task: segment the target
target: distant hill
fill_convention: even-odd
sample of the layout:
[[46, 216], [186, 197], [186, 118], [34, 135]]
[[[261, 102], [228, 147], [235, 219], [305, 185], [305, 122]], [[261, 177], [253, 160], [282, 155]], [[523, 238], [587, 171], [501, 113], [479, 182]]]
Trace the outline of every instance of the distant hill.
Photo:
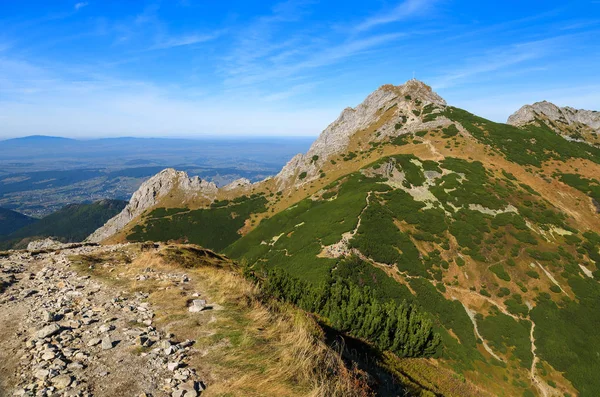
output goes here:
[[51, 136], [39, 135], [32, 135], [30, 136], [22, 137], [3, 140], [0, 142], [7, 143], [16, 143], [20, 142], [25, 143], [48, 142], [71, 142], [75, 140], [68, 138]]
[[71, 204], [56, 212], [49, 215], [34, 223], [31, 223], [8, 235], [4, 235], [4, 243], [0, 242], [1, 248], [22, 248], [26, 243], [34, 238], [53, 237], [64, 242], [75, 242], [84, 240], [88, 235], [102, 225], [108, 220], [120, 212], [125, 207], [126, 202], [118, 200], [102, 200], [91, 204]]
[[36, 222], [36, 219], [27, 216], [18, 212], [13, 211], [8, 209], [0, 208], [0, 237], [10, 234], [32, 223]]

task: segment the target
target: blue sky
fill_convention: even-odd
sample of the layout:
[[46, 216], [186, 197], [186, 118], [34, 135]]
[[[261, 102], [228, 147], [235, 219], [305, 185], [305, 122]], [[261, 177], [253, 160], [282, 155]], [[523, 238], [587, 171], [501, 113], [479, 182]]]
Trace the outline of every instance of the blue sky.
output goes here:
[[546, 99], [562, 105], [600, 110], [600, 0], [572, 1], [509, 1], [500, 2], [433, 0], [377, 1], [330, 1], [292, 0], [283, 2], [190, 0], [154, 1], [56, 1], [0, 0], [0, 138], [39, 134], [79, 137], [124, 136], [274, 135], [282, 136], [317, 135], [347, 106], [355, 106], [383, 83], [401, 84], [414, 75], [429, 84], [450, 103], [496, 121], [502, 121], [523, 104]]

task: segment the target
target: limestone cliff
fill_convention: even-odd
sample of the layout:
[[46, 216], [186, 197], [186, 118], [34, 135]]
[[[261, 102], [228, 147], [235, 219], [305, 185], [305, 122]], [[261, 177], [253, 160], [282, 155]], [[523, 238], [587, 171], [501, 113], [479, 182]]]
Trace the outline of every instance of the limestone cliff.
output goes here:
[[178, 188], [191, 198], [201, 196], [213, 200], [218, 190], [217, 186], [213, 183], [202, 180], [198, 177], [190, 177], [184, 172], [170, 168], [162, 171], [145, 182], [140, 187], [132, 196], [130, 201], [123, 211], [106, 223], [87, 238], [88, 242], [100, 242], [112, 236], [124, 228], [130, 221], [139, 216], [146, 210], [156, 205], [164, 197], [175, 188]]
[[529, 105], [525, 105], [509, 117], [507, 123], [516, 126], [522, 126], [542, 122], [559, 134], [570, 140], [574, 140], [585, 141], [592, 144], [600, 142], [600, 112], [596, 111], [577, 109], [570, 107], [560, 107], [552, 103], [546, 101], [542, 101]]
[[[318, 170], [332, 156], [346, 151], [352, 136], [377, 122], [383, 113], [392, 108], [396, 116], [404, 116], [406, 120], [405, 132], [409, 131], [411, 127], [422, 126], [422, 120], [414, 112], [420, 113], [423, 108], [429, 105], [438, 108], [446, 107], [446, 101], [433, 91], [431, 87], [420, 81], [413, 79], [403, 85], [395, 86], [390, 84], [382, 86], [371, 94], [357, 107], [344, 109], [339, 117], [324, 130], [310, 148], [306, 154], [299, 154], [292, 158], [276, 177], [277, 182], [280, 187], [284, 185], [296, 175], [302, 172], [307, 172], [306, 182], [319, 175]], [[380, 137], [403, 133], [394, 128], [396, 121], [391, 120], [380, 128]], [[375, 135], [370, 139], [375, 140]]]

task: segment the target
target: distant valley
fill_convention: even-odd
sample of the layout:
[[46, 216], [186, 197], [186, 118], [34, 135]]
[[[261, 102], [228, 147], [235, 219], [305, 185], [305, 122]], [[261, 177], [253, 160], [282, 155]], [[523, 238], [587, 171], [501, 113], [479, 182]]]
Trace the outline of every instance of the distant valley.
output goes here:
[[32, 217], [42, 218], [72, 203], [89, 203], [104, 199], [127, 200], [143, 181], [167, 167], [174, 167], [213, 182], [220, 186], [239, 178], [257, 181], [274, 174], [294, 155], [307, 150], [312, 138], [280, 138], [174, 139], [115, 138], [91, 140], [78, 140], [55, 137], [31, 136], [22, 138], [0, 141], [0, 208], [10, 209]]

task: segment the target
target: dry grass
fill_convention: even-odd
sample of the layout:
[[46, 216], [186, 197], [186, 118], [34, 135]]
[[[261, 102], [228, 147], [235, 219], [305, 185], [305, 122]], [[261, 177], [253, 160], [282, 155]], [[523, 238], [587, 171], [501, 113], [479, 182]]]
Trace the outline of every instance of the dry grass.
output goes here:
[[465, 379], [465, 377], [443, 366], [438, 360], [430, 359], [401, 359], [387, 352], [384, 358], [384, 366], [399, 380], [404, 384], [411, 395], [422, 397], [444, 396], [449, 397], [466, 397], [470, 396], [475, 397], [491, 397], [493, 394], [478, 387], [472, 383]]
[[[196, 341], [197, 354], [191, 356], [190, 363], [208, 383], [207, 396], [371, 396], [364, 380], [366, 374], [346, 367], [339, 354], [325, 344], [323, 332], [311, 316], [289, 305], [276, 302], [263, 302], [257, 288], [242, 277], [234, 263], [209, 251], [192, 246], [172, 245], [158, 250], [142, 251], [137, 243], [129, 247], [127, 254], [110, 253], [73, 258], [80, 270], [106, 281], [118, 282], [119, 287], [148, 293], [156, 315], [154, 322], [158, 327], [176, 335], [179, 340], [191, 339]], [[191, 296], [195, 291], [220, 310], [210, 310], [197, 314], [188, 312], [187, 307]], [[153, 279], [152, 274], [184, 274], [189, 275], [190, 281], [181, 285], [169, 279]], [[144, 281], [134, 280], [139, 274], [149, 274], [150, 278]], [[118, 256], [132, 260], [119, 261]]]

